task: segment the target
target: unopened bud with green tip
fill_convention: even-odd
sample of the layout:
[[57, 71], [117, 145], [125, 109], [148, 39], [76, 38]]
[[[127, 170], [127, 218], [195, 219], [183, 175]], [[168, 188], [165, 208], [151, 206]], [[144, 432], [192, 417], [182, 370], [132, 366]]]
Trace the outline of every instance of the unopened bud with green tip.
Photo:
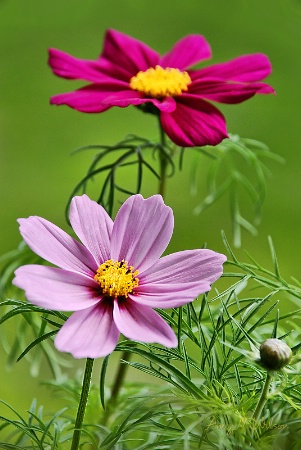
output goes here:
[[270, 338], [263, 342], [260, 347], [260, 359], [258, 362], [261, 366], [268, 370], [276, 371], [281, 369], [287, 365], [290, 361], [292, 356], [292, 351], [290, 347], [284, 342], [276, 338]]

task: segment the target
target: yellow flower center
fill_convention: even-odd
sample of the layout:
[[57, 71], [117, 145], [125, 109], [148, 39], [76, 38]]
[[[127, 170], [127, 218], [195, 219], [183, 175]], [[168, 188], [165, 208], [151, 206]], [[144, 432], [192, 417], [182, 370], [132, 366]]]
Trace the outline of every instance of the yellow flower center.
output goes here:
[[115, 298], [120, 296], [127, 297], [129, 293], [132, 293], [133, 289], [138, 286], [139, 282], [137, 276], [139, 272], [137, 270], [133, 271], [133, 266], [128, 266], [128, 262], [123, 260], [120, 262], [118, 261], [108, 260], [101, 264], [98, 268], [94, 277], [94, 278], [100, 286], [102, 288], [102, 292], [104, 296], [114, 297]]
[[188, 86], [191, 82], [191, 78], [187, 72], [182, 72], [178, 69], [174, 68], [163, 68], [158, 65], [154, 68], [150, 68], [145, 71], [141, 71], [136, 74], [136, 76], [132, 77], [129, 84], [131, 88], [152, 97], [159, 98], [169, 96], [178, 96], [184, 91], [188, 91]]

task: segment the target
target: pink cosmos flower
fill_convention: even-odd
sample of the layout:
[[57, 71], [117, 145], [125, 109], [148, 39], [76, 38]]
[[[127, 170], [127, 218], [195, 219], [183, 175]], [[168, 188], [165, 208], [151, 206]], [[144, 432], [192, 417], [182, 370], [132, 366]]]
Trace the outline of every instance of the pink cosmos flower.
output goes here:
[[179, 146], [216, 145], [228, 136], [224, 117], [220, 111], [208, 101], [232, 104], [242, 102], [257, 94], [275, 93], [272, 87], [259, 81], [271, 74], [271, 65], [266, 55], [260, 53], [244, 55], [229, 61], [197, 70], [191, 70], [188, 68], [211, 57], [211, 48], [202, 35], [189, 35], [177, 42], [170, 52], [162, 56], [143, 43], [127, 35], [114, 30], [108, 30], [105, 37], [103, 53], [96, 61], [77, 59], [57, 49], [49, 49], [49, 63], [55, 75], [69, 79], [80, 79], [92, 83], [73, 92], [56, 95], [51, 98], [51, 103], [58, 105], [64, 104], [79, 111], [90, 113], [100, 113], [114, 106], [125, 107], [130, 105], [141, 106], [147, 111], [151, 110], [159, 114], [162, 127], [171, 140]]
[[222, 275], [222, 263], [227, 259], [224, 255], [205, 249], [183, 251], [160, 258], [171, 237], [173, 229], [173, 214], [171, 209], [165, 205], [160, 194], [145, 199], [140, 195], [131, 196], [121, 207], [114, 222], [100, 205], [83, 195], [72, 199], [70, 213], [70, 220], [74, 231], [82, 242], [82, 244], [45, 219], [35, 216], [19, 220], [21, 233], [25, 241], [33, 251], [59, 268], [40, 265], [28, 265], [18, 268], [15, 273], [14, 284], [24, 290], [29, 301], [45, 309], [67, 311], [75, 311], [62, 326], [55, 339], [55, 345], [58, 350], [71, 353], [76, 358], [93, 358], [105, 356], [113, 351], [121, 333], [129, 339], [145, 342], [157, 342], [167, 347], [177, 346], [177, 337], [171, 328], [153, 308], [172, 308], [191, 302], [194, 298], [210, 289], [210, 285]]

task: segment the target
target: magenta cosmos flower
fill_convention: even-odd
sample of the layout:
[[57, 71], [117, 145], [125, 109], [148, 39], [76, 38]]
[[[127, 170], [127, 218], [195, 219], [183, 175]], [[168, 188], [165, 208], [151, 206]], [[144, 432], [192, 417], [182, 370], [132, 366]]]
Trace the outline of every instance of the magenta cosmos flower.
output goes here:
[[103, 53], [96, 61], [75, 58], [57, 49], [50, 49], [49, 63], [54, 73], [63, 78], [84, 80], [92, 83], [75, 91], [54, 96], [50, 99], [52, 104], [60, 105], [64, 104], [79, 111], [90, 113], [100, 113], [114, 106], [125, 107], [132, 105], [148, 104], [159, 114], [162, 127], [171, 140], [179, 146], [215, 145], [228, 136], [224, 117], [220, 111], [207, 101], [235, 104], [244, 101], [256, 94], [267, 94], [275, 92], [272, 87], [259, 81], [271, 74], [271, 65], [266, 55], [260, 53], [242, 56], [224, 63], [214, 65], [198, 70], [189, 70], [190, 66], [211, 58], [211, 48], [202, 35], [189, 35], [177, 42], [170, 52], [162, 56], [143, 43], [127, 35], [114, 30], [108, 30], [105, 37]]
[[25, 241], [34, 252], [60, 268], [40, 265], [28, 265], [18, 268], [15, 273], [14, 284], [24, 290], [29, 301], [45, 309], [65, 311], [75, 311], [62, 326], [55, 339], [55, 345], [58, 350], [71, 353], [76, 358], [88, 357], [93, 358], [105, 356], [113, 351], [121, 333], [129, 339], [145, 342], [157, 342], [167, 347], [177, 346], [177, 337], [171, 328], [153, 308], [172, 308], [191, 302], [196, 296], [209, 290], [211, 284], [221, 276], [223, 262], [227, 259], [224, 255], [205, 249], [183, 251], [160, 258], [170, 240], [173, 229], [173, 214], [171, 209], [165, 205], [160, 194], [145, 199], [140, 195], [131, 196], [121, 207], [114, 222], [100, 205], [83, 195], [72, 199], [70, 213], [70, 220], [74, 230], [82, 244], [53, 224], [42, 218], [34, 216], [24, 219], [19, 219], [21, 233]]

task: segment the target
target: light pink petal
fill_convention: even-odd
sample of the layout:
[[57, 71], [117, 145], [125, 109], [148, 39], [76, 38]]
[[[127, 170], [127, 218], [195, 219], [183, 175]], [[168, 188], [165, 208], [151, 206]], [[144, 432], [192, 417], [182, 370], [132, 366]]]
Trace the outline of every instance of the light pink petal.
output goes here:
[[106, 98], [103, 102], [104, 106], [108, 105], [110, 106], [126, 107], [130, 105], [136, 105], [134, 106], [140, 105], [144, 103], [150, 102], [155, 106], [161, 111], [168, 112], [173, 112], [176, 108], [176, 101], [171, 97], [167, 97], [161, 100], [154, 98], [145, 98], [143, 94], [134, 90], [132, 91], [126, 90], [128, 91], [121, 91]]
[[103, 72], [113, 77], [129, 82], [130, 78], [135, 75], [140, 71], [144, 71], [151, 67], [155, 67], [158, 63], [159, 59], [159, 54], [142, 42], [118, 31], [110, 29], [106, 33], [103, 52], [98, 61], [102, 68]]
[[165, 322], [159, 314], [147, 306], [138, 305], [128, 298], [127, 300], [122, 302], [114, 301], [114, 309], [113, 314], [115, 323], [120, 332], [126, 337], [133, 340], [150, 343], [155, 342], [159, 343], [167, 347], [176, 347], [178, 342], [175, 334], [168, 324]]
[[118, 212], [114, 223], [111, 241], [111, 259], [120, 261], [123, 259], [133, 266], [135, 270], [142, 272], [155, 263], [159, 258], [169, 243], [173, 229], [173, 214], [171, 209], [165, 205], [160, 195], [155, 195], [145, 200], [141, 195], [133, 195], [125, 201]]
[[71, 353], [74, 358], [94, 358], [103, 357], [111, 353], [117, 345], [119, 337], [119, 332], [114, 323], [112, 315], [112, 305], [102, 302], [97, 305], [82, 311], [77, 311], [71, 315], [61, 328], [56, 337], [54, 342], [56, 347], [59, 351]]
[[177, 107], [175, 111], [171, 113], [161, 112], [161, 123], [164, 130], [172, 141], [179, 146], [185, 147], [211, 145], [216, 145], [228, 136], [224, 117], [220, 111], [212, 105], [198, 97], [187, 94], [183, 94], [177, 98]]
[[223, 63], [212, 65], [202, 69], [190, 73], [190, 75], [193, 80], [206, 77], [213, 78], [217, 78], [231, 81], [248, 82], [259, 81], [265, 78], [271, 73], [272, 69], [271, 63], [266, 55], [259, 53], [256, 54], [244, 55]]
[[110, 82], [89, 85], [72, 92], [60, 94], [51, 97], [50, 102], [51, 104], [60, 105], [66, 105], [81, 112], [92, 113], [97, 113], [102, 112], [110, 108], [110, 105], [105, 105], [103, 102], [106, 98], [128, 87], [125, 83], [118, 81]]
[[158, 284], [160, 283], [140, 286], [136, 289], [137, 293], [129, 294], [129, 297], [136, 303], [154, 308], [175, 308], [191, 302], [199, 295], [210, 290], [210, 284], [205, 280], [203, 281], [198, 281], [187, 283], [178, 283]]
[[70, 207], [70, 220], [72, 227], [77, 235], [85, 246], [90, 251], [98, 265], [102, 264], [106, 260], [110, 259], [110, 239], [113, 226], [113, 222], [103, 207], [98, 204], [94, 201], [90, 200], [87, 195], [73, 197]]
[[177, 42], [174, 46], [171, 51], [164, 55], [159, 63], [164, 68], [168, 67], [173, 68], [177, 68], [181, 70], [184, 70], [192, 66], [197, 63], [210, 58], [211, 56], [211, 50], [210, 46], [204, 37], [200, 35], [188, 35]]
[[46, 266], [36, 265], [28, 265], [18, 268], [15, 272], [15, 277], [13, 284], [24, 290], [27, 298], [30, 302], [45, 309], [63, 311], [75, 311], [85, 309], [99, 302], [102, 298], [97, 292], [97, 284], [93, 279], [83, 275], [61, 269]]
[[33, 251], [41, 257], [52, 263], [64, 269], [85, 274], [89, 276], [94, 276], [97, 266], [94, 259], [88, 250], [80, 243], [74, 239], [58, 227], [45, 219], [36, 216], [32, 216], [26, 219], [19, 219], [20, 228], [20, 232], [24, 240]]
[[[222, 275], [223, 269], [222, 265], [227, 260], [226, 256], [208, 249], [199, 249], [195, 250], [187, 250], [168, 255], [163, 257], [155, 264], [140, 275], [139, 292], [150, 291], [153, 285], [160, 284], [171, 285], [178, 283], [204, 282], [211, 284], [215, 281]], [[172, 287], [170, 292], [173, 292]]]
[[177, 307], [190, 302], [199, 295], [208, 291], [211, 289], [211, 284], [215, 281], [222, 275], [223, 269], [222, 265], [226, 259], [224, 255], [205, 249], [184, 251], [169, 255], [162, 258], [140, 276], [139, 285], [131, 296], [132, 300], [140, 304], [144, 304], [153, 307], [166, 308]]
[[265, 94], [274, 93], [274, 89], [270, 86], [264, 83], [259, 82], [247, 83], [226, 82], [222, 80], [203, 79], [199, 79], [192, 84], [189, 90], [189, 94], [195, 94], [203, 98], [213, 101], [232, 104], [239, 103], [248, 99], [257, 94]]
[[107, 80], [108, 78], [107, 76], [101, 73], [101, 69], [96, 61], [81, 59], [76, 58], [62, 51], [57, 49], [51, 48], [49, 51], [49, 58], [48, 62], [54, 74], [63, 78], [70, 79], [79, 79], [89, 81], [95, 83]]

